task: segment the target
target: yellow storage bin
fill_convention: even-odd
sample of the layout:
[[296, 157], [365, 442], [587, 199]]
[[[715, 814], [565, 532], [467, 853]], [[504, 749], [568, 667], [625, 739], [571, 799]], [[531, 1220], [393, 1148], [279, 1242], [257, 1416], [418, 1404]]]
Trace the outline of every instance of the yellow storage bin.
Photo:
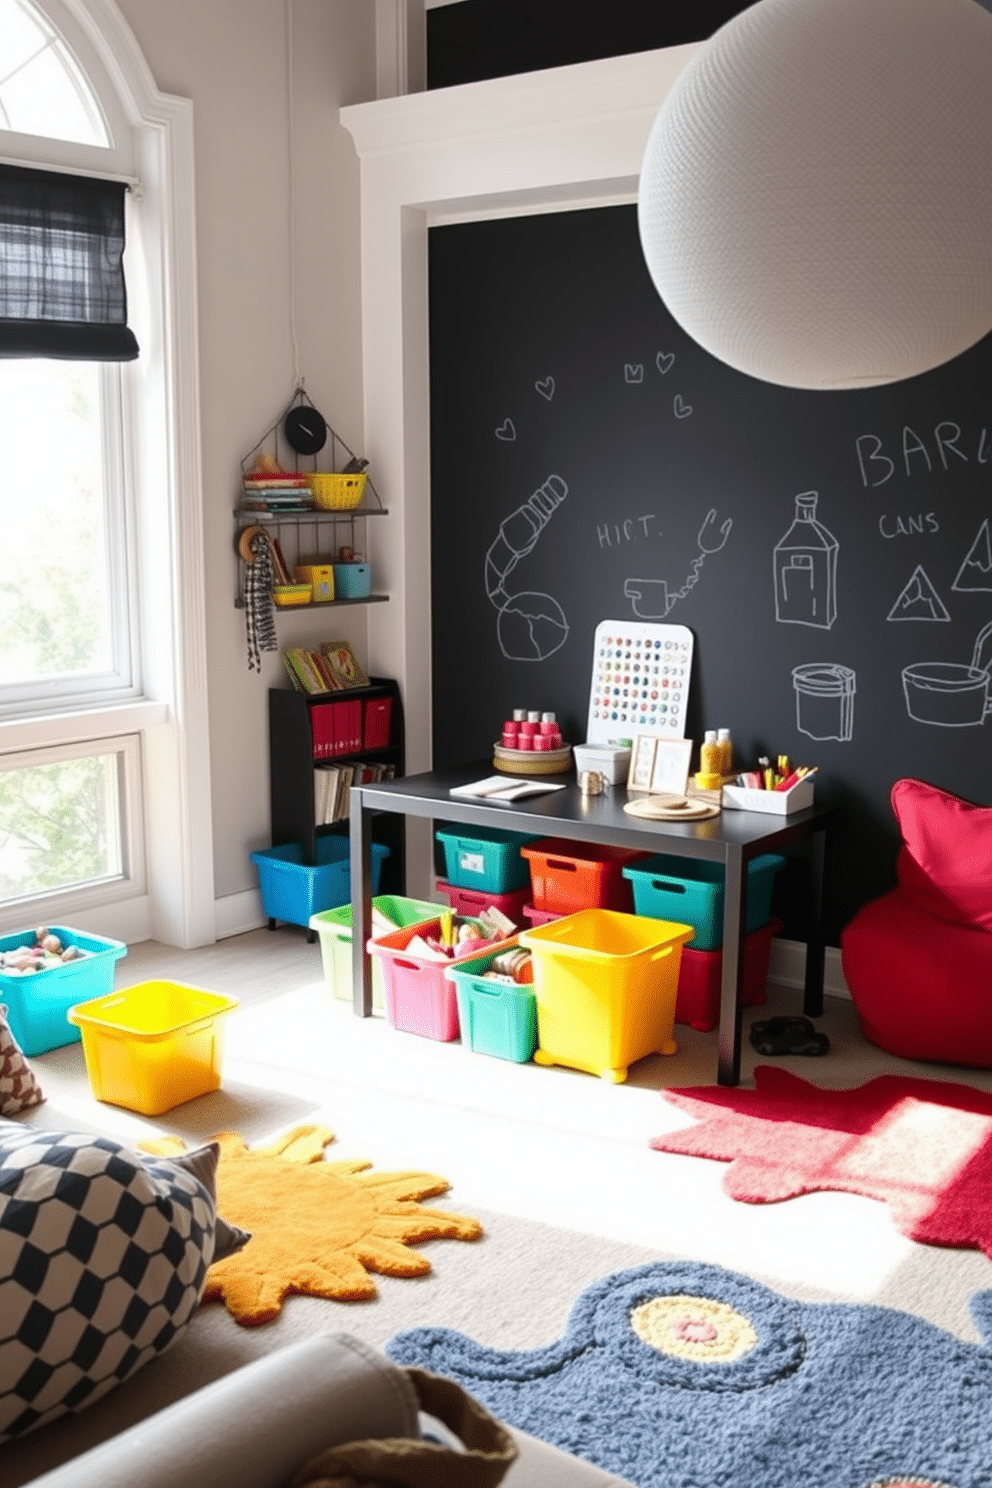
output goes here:
[[151, 1117], [219, 1088], [221, 1081], [222, 1031], [220, 1016], [239, 1006], [235, 998], [171, 981], [157, 980], [77, 1004], [66, 1012], [70, 1022], [80, 1027], [87, 1074], [95, 1098]]
[[672, 1054], [678, 1051], [673, 1032], [682, 946], [694, 936], [693, 926], [593, 907], [519, 933], [519, 943], [532, 950], [538, 1043], [533, 1060], [541, 1065], [562, 1065], [590, 1072], [617, 1084], [626, 1080], [630, 1064], [653, 1053]]
[[294, 568], [293, 575], [297, 584], [309, 585], [311, 589], [311, 602], [329, 602], [335, 600], [335, 578], [333, 565], [312, 565], [298, 565]]

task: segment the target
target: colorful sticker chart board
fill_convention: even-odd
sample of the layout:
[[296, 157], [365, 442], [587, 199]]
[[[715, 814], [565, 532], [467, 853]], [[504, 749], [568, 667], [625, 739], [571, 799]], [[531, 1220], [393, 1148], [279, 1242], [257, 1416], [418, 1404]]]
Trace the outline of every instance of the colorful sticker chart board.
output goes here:
[[596, 626], [586, 739], [590, 743], [606, 743], [617, 738], [651, 734], [675, 739], [684, 737], [694, 641], [693, 634], [686, 626], [625, 620], [604, 620]]

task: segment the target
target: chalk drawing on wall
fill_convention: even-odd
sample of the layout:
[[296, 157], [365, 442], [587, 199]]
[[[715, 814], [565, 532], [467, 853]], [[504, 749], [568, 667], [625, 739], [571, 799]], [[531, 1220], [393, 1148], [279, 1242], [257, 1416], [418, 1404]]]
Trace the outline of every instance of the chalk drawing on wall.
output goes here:
[[707, 556], [719, 552], [726, 543], [733, 525], [732, 518], [727, 518], [716, 531], [716, 509], [710, 508], [697, 536], [698, 555], [693, 561], [685, 583], [680, 589], [669, 592], [666, 579], [649, 579], [627, 578], [624, 584], [624, 596], [632, 601], [631, 607], [634, 615], [643, 620], [658, 620], [666, 617], [678, 599], [685, 597], [698, 582], [699, 573]]
[[486, 595], [498, 611], [497, 633], [501, 651], [508, 660], [543, 661], [555, 653], [566, 641], [570, 626], [558, 601], [548, 595], [529, 591], [515, 593], [507, 590], [506, 583], [519, 562], [532, 551], [551, 518], [568, 494], [568, 486], [560, 476], [552, 473], [532, 496], [504, 519], [485, 559]]
[[554, 396], [556, 385], [554, 377], [549, 374], [546, 378], [536, 380], [534, 385], [536, 390], [546, 401], [550, 402]]
[[903, 669], [902, 677], [907, 713], [916, 722], [945, 727], [961, 727], [981, 724], [992, 709], [992, 643], [992, 620], [979, 633], [976, 639], [970, 664], [964, 663], [927, 661], [913, 664]]
[[684, 402], [680, 394], [675, 394], [673, 401], [673, 411], [676, 418], [681, 419], [685, 418], [691, 415], [693, 410], [691, 405]]
[[793, 667], [792, 676], [796, 700], [797, 730], [813, 739], [849, 742], [853, 736], [854, 704], [856, 689], [856, 675], [852, 668], [836, 663], [812, 662]]
[[953, 590], [961, 592], [992, 591], [992, 542], [990, 538], [989, 521], [984, 519], [952, 585]]
[[806, 492], [796, 496], [794, 517], [791, 525], [776, 545], [773, 554], [773, 568], [776, 621], [830, 629], [836, 618], [836, 581], [839, 544], [836, 539], [816, 517], [818, 492]]
[[634, 385], [643, 383], [644, 375], [644, 368], [642, 364], [624, 363], [624, 378], [626, 383]]
[[515, 427], [511, 419], [507, 417], [500, 426], [497, 427], [494, 432], [497, 439], [506, 442], [511, 442], [515, 441], [517, 436]]
[[658, 352], [656, 358], [656, 364], [661, 375], [666, 375], [671, 369], [675, 361], [675, 354], [671, 352]]
[[949, 622], [951, 617], [939, 596], [932, 582], [921, 565], [917, 565], [887, 616], [888, 621], [910, 621]]

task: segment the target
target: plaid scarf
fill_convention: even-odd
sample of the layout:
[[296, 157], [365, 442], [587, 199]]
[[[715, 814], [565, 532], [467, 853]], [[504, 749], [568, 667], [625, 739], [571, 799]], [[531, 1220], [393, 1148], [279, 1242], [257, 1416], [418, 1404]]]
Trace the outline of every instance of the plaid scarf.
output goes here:
[[272, 558], [267, 534], [259, 533], [249, 542], [253, 560], [245, 565], [244, 595], [245, 599], [248, 660], [248, 669], [261, 671], [261, 651], [279, 649], [275, 630], [272, 597], [273, 577]]

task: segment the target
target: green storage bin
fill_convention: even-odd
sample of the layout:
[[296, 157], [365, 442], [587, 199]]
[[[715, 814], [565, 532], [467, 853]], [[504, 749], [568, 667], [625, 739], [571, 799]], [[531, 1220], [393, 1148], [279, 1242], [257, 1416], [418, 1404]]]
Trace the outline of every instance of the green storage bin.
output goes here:
[[[695, 934], [690, 946], [695, 952], [721, 949], [724, 905], [724, 866], [719, 862], [682, 857], [674, 855], [655, 855], [621, 871], [632, 882], [635, 913], [643, 916], [682, 922], [693, 926]], [[769, 921], [775, 876], [785, 864], [785, 858], [774, 853], [754, 857], [747, 865], [747, 885], [745, 935], [762, 927]]]
[[[350, 903], [312, 915], [308, 927], [319, 936], [324, 977], [333, 996], [341, 1000], [351, 1001], [353, 997], [352, 935], [352, 907]], [[383, 895], [372, 898], [373, 907], [401, 928], [436, 919], [439, 912], [438, 904], [399, 896]], [[382, 1013], [385, 1007], [382, 967], [379, 958], [373, 957], [372, 976], [373, 1010]], [[373, 929], [373, 938], [377, 938], [377, 932]]]
[[536, 999], [530, 985], [510, 985], [486, 979], [484, 975], [497, 955], [519, 942], [513, 937], [488, 954], [469, 958], [444, 970], [445, 977], [455, 985], [461, 1043], [473, 1051], [515, 1062], [529, 1062], [533, 1056], [537, 1040]]

